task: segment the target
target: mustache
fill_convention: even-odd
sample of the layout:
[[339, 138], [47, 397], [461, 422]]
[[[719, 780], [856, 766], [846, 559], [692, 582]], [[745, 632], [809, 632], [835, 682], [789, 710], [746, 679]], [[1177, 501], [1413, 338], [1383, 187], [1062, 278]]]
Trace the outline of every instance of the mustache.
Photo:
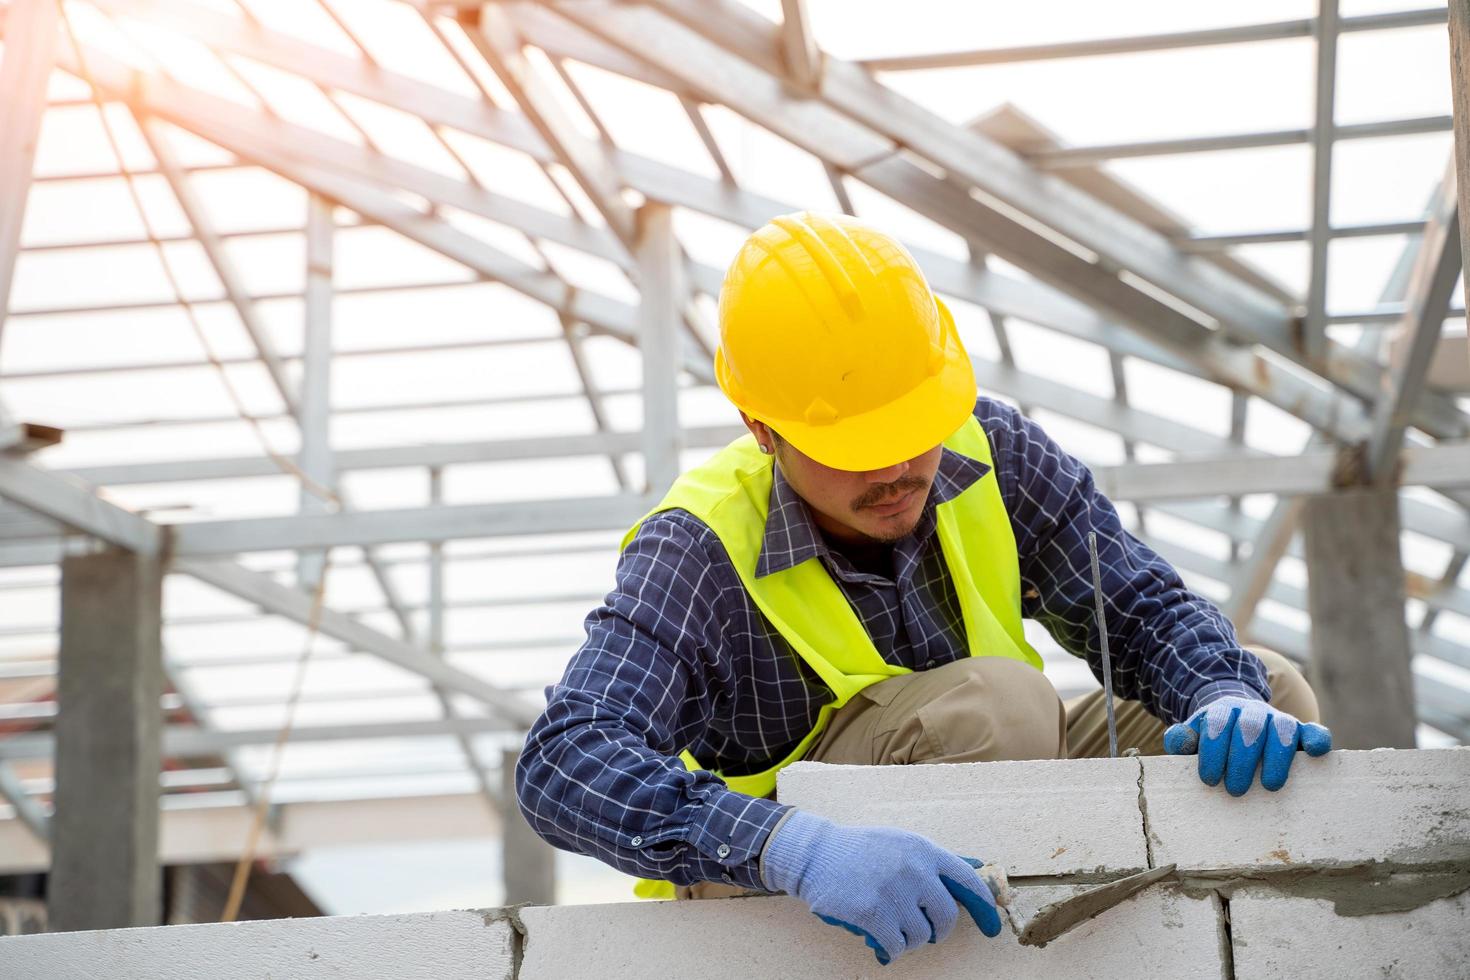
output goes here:
[[920, 491], [928, 489], [929, 481], [917, 476], [904, 476], [891, 483], [874, 486], [852, 501], [851, 506], [854, 511], [876, 505], [891, 502], [913, 491]]

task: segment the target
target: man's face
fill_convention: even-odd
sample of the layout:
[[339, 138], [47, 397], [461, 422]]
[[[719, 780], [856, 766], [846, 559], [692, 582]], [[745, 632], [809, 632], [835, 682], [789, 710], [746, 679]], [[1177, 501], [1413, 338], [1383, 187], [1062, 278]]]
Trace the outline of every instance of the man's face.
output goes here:
[[747, 418], [747, 424], [763, 445], [776, 447], [775, 457], [786, 480], [811, 508], [817, 524], [826, 532], [840, 540], [863, 543], [891, 543], [911, 533], [917, 523], [939, 465], [942, 449], [939, 445], [917, 457], [880, 470], [852, 471], [833, 469], [805, 455], [787, 441], [775, 439], [770, 429], [761, 423]]

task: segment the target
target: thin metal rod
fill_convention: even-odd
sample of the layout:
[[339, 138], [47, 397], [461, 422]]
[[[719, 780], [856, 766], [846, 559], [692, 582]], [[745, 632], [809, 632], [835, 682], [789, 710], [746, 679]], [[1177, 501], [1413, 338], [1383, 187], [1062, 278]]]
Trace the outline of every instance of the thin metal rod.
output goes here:
[[1096, 533], [1089, 530], [1088, 537], [1090, 561], [1095, 597], [1095, 610], [1103, 663], [1103, 677], [1109, 739], [1110, 757], [1114, 758], [1118, 757], [1118, 750], [1111, 671], [1111, 662], [1098, 555]]

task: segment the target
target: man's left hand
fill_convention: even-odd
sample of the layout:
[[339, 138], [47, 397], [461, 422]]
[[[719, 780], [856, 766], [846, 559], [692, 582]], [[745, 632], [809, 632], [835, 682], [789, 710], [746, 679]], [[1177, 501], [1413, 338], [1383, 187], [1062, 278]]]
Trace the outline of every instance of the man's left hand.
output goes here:
[[1185, 755], [1198, 753], [1200, 779], [1210, 786], [1218, 785], [1223, 777], [1227, 791], [1236, 797], [1247, 793], [1259, 768], [1262, 787], [1275, 792], [1285, 784], [1297, 749], [1318, 757], [1332, 749], [1331, 731], [1318, 724], [1303, 722], [1263, 701], [1231, 695], [1220, 698], [1196, 710], [1185, 723], [1172, 725], [1164, 734], [1164, 748], [1168, 754]]

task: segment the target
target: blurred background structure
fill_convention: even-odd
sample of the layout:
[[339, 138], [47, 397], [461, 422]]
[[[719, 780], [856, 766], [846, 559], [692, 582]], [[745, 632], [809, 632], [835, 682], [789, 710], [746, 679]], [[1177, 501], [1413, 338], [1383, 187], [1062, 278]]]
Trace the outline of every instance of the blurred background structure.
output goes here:
[[[1246, 0], [1231, 4], [825, 0], [546, 0], [9, 0], [0, 7], [0, 850], [1, 932], [32, 914], [61, 929], [219, 918], [242, 853], [255, 868], [240, 915], [403, 910], [627, 897], [623, 879], [591, 862], [549, 853], [516, 816], [506, 776], [524, 732], [581, 637], [581, 619], [610, 587], [619, 538], [677, 474], [744, 430], [711, 380], [722, 269], [746, 234], [777, 214], [808, 208], [855, 213], [903, 237], [955, 314], [983, 392], [1016, 403], [1088, 464], [1133, 529], [1230, 614], [1242, 635], [1306, 664], [1342, 745], [1446, 745], [1470, 740], [1470, 378], [1456, 194], [1449, 18], [1444, 7], [1390, 0]], [[1032, 636], [1064, 697], [1097, 681], [1039, 630]]]

